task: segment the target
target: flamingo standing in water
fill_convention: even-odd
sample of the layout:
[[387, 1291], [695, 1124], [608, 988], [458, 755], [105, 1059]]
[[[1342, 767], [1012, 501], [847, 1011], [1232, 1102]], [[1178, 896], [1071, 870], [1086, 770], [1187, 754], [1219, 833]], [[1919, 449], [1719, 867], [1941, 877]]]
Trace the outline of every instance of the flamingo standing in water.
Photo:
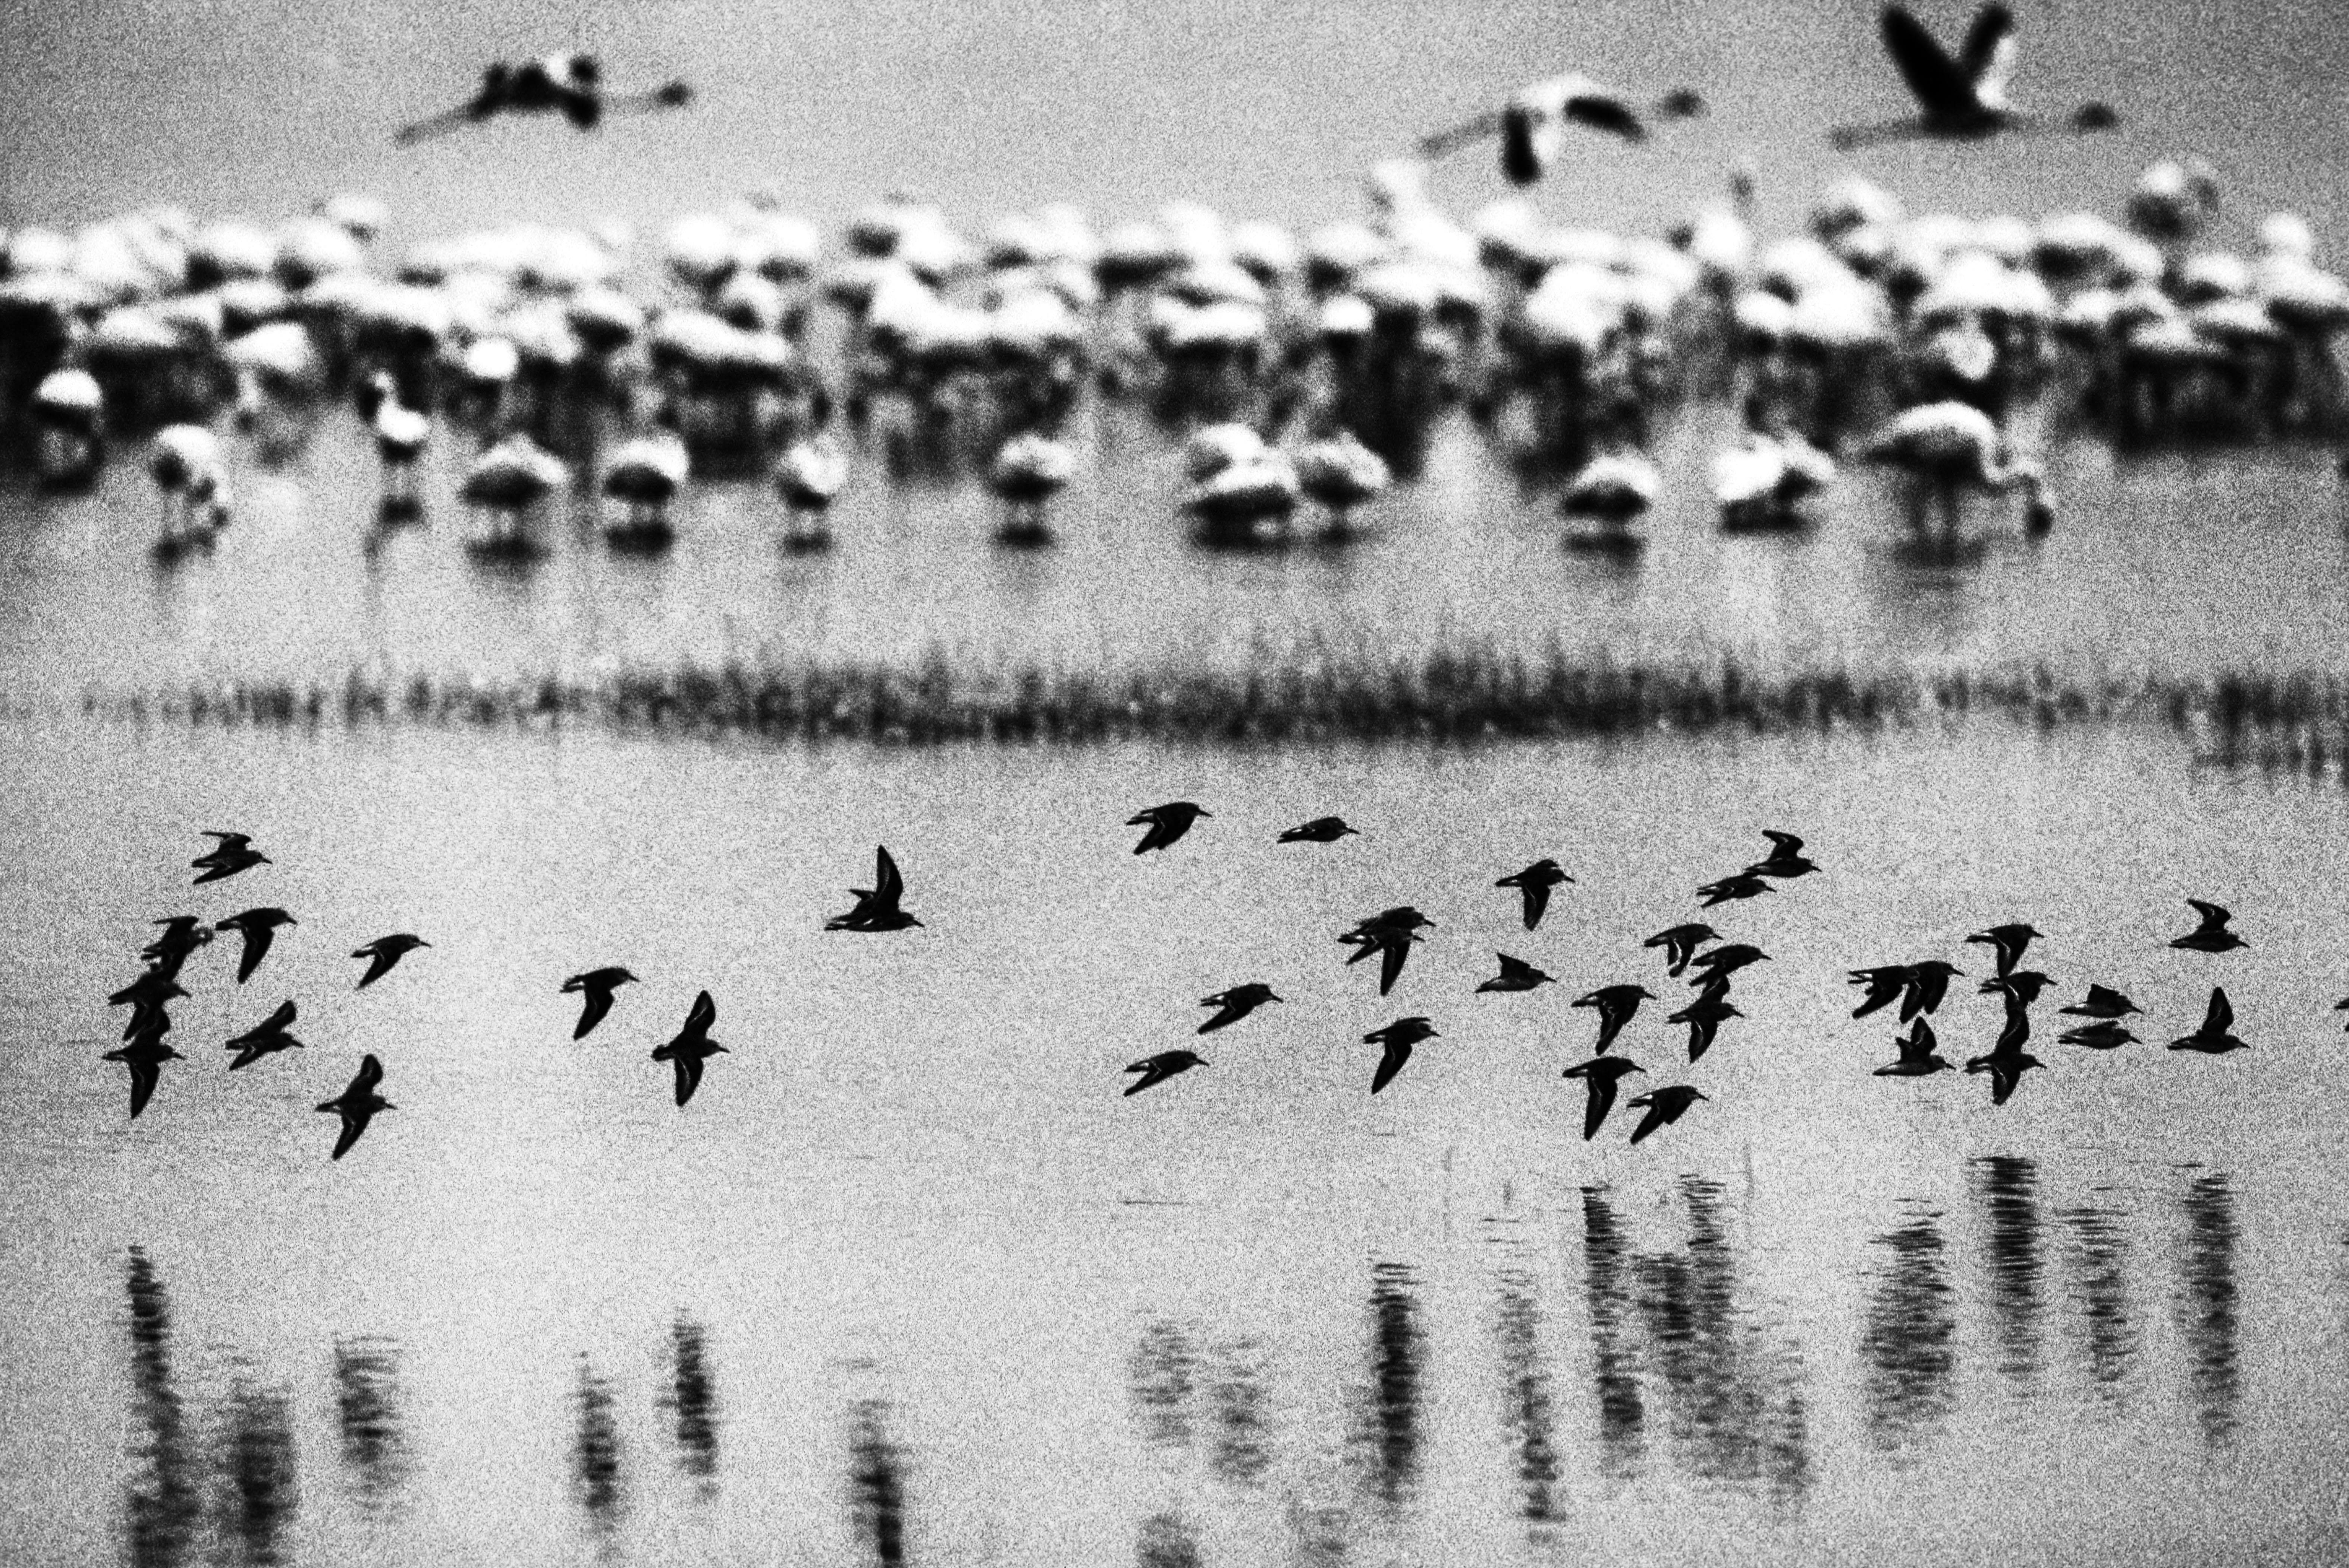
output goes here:
[[619, 97], [607, 97], [602, 83], [599, 63], [592, 54], [555, 54], [516, 64], [496, 62], [488, 67], [473, 97], [464, 105], [404, 127], [394, 134], [394, 145], [404, 147], [472, 124], [482, 123], [502, 113], [560, 112], [578, 129], [594, 129], [605, 115], [686, 107], [691, 101], [691, 88], [680, 80], [647, 91]]
[[776, 483], [789, 509], [792, 520], [784, 540], [786, 548], [796, 553], [827, 549], [833, 541], [827, 522], [829, 509], [846, 483], [849, 470], [847, 455], [826, 424], [821, 423], [785, 450]]
[[601, 488], [605, 496], [626, 503], [628, 514], [626, 523], [607, 531], [607, 537], [620, 546], [660, 548], [668, 544], [675, 535], [667, 515], [667, 507], [687, 481], [691, 463], [684, 441], [671, 430], [626, 441], [613, 455], [605, 467]]
[[1074, 451], [1066, 441], [1032, 430], [1012, 438], [1002, 446], [988, 471], [988, 487], [1006, 503], [1007, 514], [998, 536], [1006, 544], [1029, 546], [1049, 544], [1053, 537], [1044, 520], [1044, 507], [1071, 480], [1077, 464]]
[[162, 507], [158, 551], [168, 554], [190, 544], [211, 543], [211, 535], [203, 525], [216, 518], [224, 523], [225, 510], [215, 511], [212, 504], [223, 486], [224, 475], [219, 441], [209, 429], [191, 424], [174, 424], [157, 433], [149, 469], [161, 496]]
[[518, 432], [482, 453], [469, 468], [460, 488], [460, 497], [469, 504], [490, 511], [493, 518], [493, 531], [476, 544], [484, 552], [515, 555], [535, 554], [537, 547], [523, 530], [523, 521], [529, 509], [568, 480], [567, 466]]
[[1642, 541], [1630, 530], [1631, 521], [1651, 508], [1662, 485], [1657, 466], [1642, 453], [1628, 450], [1597, 454], [1568, 481], [1560, 498], [1561, 510], [1569, 516], [1593, 518], [1604, 524], [1604, 532], [1570, 534], [1567, 542], [1573, 548], [1636, 548]]
[[[1523, 186], [1537, 182], [1562, 148], [1568, 121], [1606, 131], [1635, 143], [1647, 136], [1640, 105], [1579, 73], [1568, 73], [1523, 87], [1501, 108], [1422, 139], [1417, 150], [1422, 159], [1432, 160], [1496, 135], [1500, 138], [1503, 172], [1513, 184]], [[1658, 121], [1696, 117], [1703, 112], [1703, 98], [1691, 89], [1675, 90], [1645, 108]]]
[[2044, 477], [2035, 466], [2013, 458], [2009, 444], [1987, 414], [1963, 402], [1944, 401], [1923, 405], [1900, 414], [1867, 443], [1861, 453], [1866, 459], [1908, 471], [1917, 483], [1911, 498], [1911, 525], [1922, 530], [1928, 498], [1938, 499], [1945, 539], [1955, 535], [1963, 490], [1971, 487], [2000, 491], [2021, 488], [2026, 496], [2025, 530], [2035, 537], [2053, 526], [2053, 509], [2046, 498]]
[[1327, 510], [1329, 519], [1323, 536], [1333, 542], [1352, 537], [1351, 515], [1355, 508], [1376, 498], [1387, 490], [1392, 480], [1388, 464], [1348, 429], [1340, 429], [1335, 436], [1309, 443], [1299, 450], [1296, 460], [1299, 480], [1306, 496]]
[[415, 467], [429, 441], [430, 425], [427, 416], [400, 403], [395, 381], [388, 372], [377, 371], [362, 383], [359, 391], [360, 411], [370, 422], [382, 468], [382, 494], [378, 512], [386, 521], [414, 516], [420, 509], [420, 499], [415, 490]]
[[1839, 151], [1896, 139], [1982, 140], [2002, 132], [2084, 134], [2116, 129], [2119, 119], [2107, 104], [2091, 101], [2064, 118], [2018, 111], [2008, 103], [2006, 87], [2013, 58], [2013, 17], [2007, 6], [1993, 0], [1978, 10], [1959, 56], [1954, 58], [1909, 11], [1894, 4], [1882, 12], [1881, 31], [1886, 48], [1922, 111], [1913, 118], [1868, 125], [1837, 127], [1829, 132], [1830, 144]]

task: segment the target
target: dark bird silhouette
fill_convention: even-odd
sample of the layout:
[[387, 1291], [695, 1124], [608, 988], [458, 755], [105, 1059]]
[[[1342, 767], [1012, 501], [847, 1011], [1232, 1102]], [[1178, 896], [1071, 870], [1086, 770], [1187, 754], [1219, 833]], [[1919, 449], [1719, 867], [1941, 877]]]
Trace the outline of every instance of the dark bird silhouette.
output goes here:
[[1754, 945], [1741, 943], [1726, 944], [1700, 954], [1692, 959], [1687, 968], [1693, 972], [1689, 982], [1693, 985], [1709, 985], [1716, 979], [1724, 980], [1735, 972], [1758, 962], [1769, 961], [1768, 955]]
[[159, 971], [150, 970], [109, 998], [109, 1006], [131, 1005], [133, 1011], [121, 1037], [128, 1041], [142, 1036], [160, 1037], [173, 1027], [167, 1010], [169, 1002], [187, 997], [190, 994]]
[[1646, 1113], [1630, 1136], [1630, 1144], [1635, 1146], [1661, 1127], [1676, 1122], [1695, 1101], [1710, 1099], [1692, 1086], [1673, 1084], [1630, 1098], [1627, 1103], [1632, 1107], [1645, 1108]]
[[1938, 1054], [1936, 1037], [1928, 1019], [1920, 1016], [1914, 1020], [1909, 1035], [1894, 1037], [1899, 1055], [1894, 1062], [1873, 1070], [1873, 1076], [1916, 1077], [1952, 1069], [1952, 1064]]
[[1699, 1061], [1714, 1042], [1720, 1025], [1727, 1019], [1744, 1016], [1726, 1000], [1725, 990], [1708, 989], [1694, 1002], [1668, 1016], [1668, 1022], [1686, 1023], [1690, 1028], [1688, 1059], [1692, 1064]]
[[1818, 870], [1816, 863], [1803, 855], [1804, 841], [1794, 834], [1774, 830], [1764, 830], [1764, 835], [1774, 846], [1770, 855], [1746, 868], [1745, 874], [1778, 879], [1791, 880]]
[[238, 984], [243, 984], [273, 946], [276, 927], [299, 923], [285, 910], [274, 907], [261, 907], [245, 911], [218, 923], [218, 930], [236, 930], [242, 936], [242, 950], [236, 978]]
[[849, 912], [826, 922], [826, 931], [886, 932], [921, 926], [923, 923], [901, 907], [904, 887], [902, 875], [885, 846], [876, 846], [876, 866], [874, 888], [849, 890], [857, 901]]
[[1501, 972], [1495, 976], [1480, 983], [1476, 988], [1478, 993], [1494, 992], [1498, 993], [1527, 991], [1546, 983], [1553, 983], [1554, 977], [1532, 965], [1505, 954], [1496, 954]]
[[2223, 907], [2205, 901], [2189, 898], [2186, 902], [2200, 914], [2200, 923], [2194, 930], [2170, 942], [2172, 948], [2210, 953], [2220, 953], [2247, 945], [2242, 939], [2229, 928], [2230, 912]]
[[340, 1096], [315, 1107], [318, 1112], [336, 1112], [341, 1119], [341, 1130], [330, 1160], [338, 1161], [351, 1149], [366, 1130], [376, 1112], [398, 1108], [376, 1092], [384, 1072], [378, 1058], [371, 1053], [365, 1055], [357, 1074]]
[[1364, 1043], [1379, 1043], [1382, 1048], [1381, 1058], [1373, 1078], [1371, 1093], [1376, 1094], [1390, 1083], [1409, 1060], [1415, 1044], [1438, 1035], [1425, 1016], [1406, 1016], [1363, 1036]]
[[1936, 1011], [1945, 997], [1949, 979], [1963, 975], [1963, 972], [1942, 960], [1924, 960], [1909, 966], [1909, 978], [1905, 989], [1899, 1015], [1901, 1021], [1906, 1022], [1920, 1015], [1929, 1015]]
[[1864, 988], [1862, 1003], [1853, 1010], [1851, 1017], [1859, 1018], [1888, 1006], [1906, 994], [1913, 984], [1914, 971], [1912, 965], [1896, 965], [1856, 969], [1848, 972], [1848, 983]]
[[1645, 939], [1642, 945], [1649, 947], [1663, 946], [1668, 962], [1668, 976], [1678, 977], [1687, 968], [1697, 950], [1702, 944], [1718, 939], [1719, 934], [1708, 924], [1701, 923], [1688, 923], [1670, 927]]
[[1126, 1073], [1143, 1075], [1123, 1090], [1123, 1096], [1130, 1097], [1195, 1067], [1204, 1067], [1212, 1064], [1186, 1049], [1174, 1049], [1157, 1054], [1132, 1064], [1125, 1069]]
[[2027, 923], [2011, 923], [1993, 926], [1969, 935], [1963, 940], [1970, 944], [1985, 944], [1993, 946], [1995, 953], [1995, 976], [2008, 976], [2033, 938], [2044, 935]]
[[573, 1039], [584, 1039], [610, 1011], [617, 986], [638, 980], [630, 970], [621, 966], [605, 966], [573, 975], [563, 982], [559, 990], [559, 995], [580, 994], [584, 996], [582, 1014], [574, 1028]]
[[2106, 1017], [2086, 1025], [2069, 1029], [2059, 1036], [2061, 1041], [2100, 1050], [2114, 1049], [2137, 1039], [2117, 1018]]
[[726, 1052], [728, 1048], [709, 1038], [709, 1031], [715, 1020], [715, 1005], [708, 991], [699, 992], [679, 1033], [668, 1042], [652, 1050], [651, 1059], [674, 1063], [676, 1104], [682, 1109], [692, 1097], [700, 1081], [707, 1059], [713, 1054]]
[[1282, 1002], [1268, 984], [1251, 982], [1216, 993], [1202, 999], [1200, 1006], [1220, 1009], [1215, 1015], [1198, 1026], [1197, 1033], [1202, 1035], [1220, 1029], [1242, 1019], [1264, 1004]]
[[2103, 1020], [2113, 1020], [2142, 1011], [2126, 995], [2092, 982], [2085, 998], [2082, 1002], [2059, 1009], [2063, 1014]]
[[1213, 813], [1190, 801], [1174, 801], [1145, 810], [1129, 820], [1127, 826], [1146, 826], [1146, 831], [1133, 851], [1137, 855], [1154, 850], [1164, 850], [1182, 839], [1198, 818], [1212, 818]]
[[159, 1035], [146, 1036], [106, 1053], [101, 1059], [122, 1062], [129, 1069], [130, 1090], [129, 1117], [135, 1119], [146, 1107], [159, 1085], [160, 1066], [165, 1061], [182, 1058], [180, 1053], [163, 1042]]
[[2018, 971], [1984, 980], [1977, 988], [1980, 994], [1997, 994], [2009, 998], [2013, 1003], [2025, 1007], [2034, 1005], [2042, 993], [2052, 982], [2049, 976], [2039, 971]]
[[1642, 999], [1656, 999], [1653, 994], [1638, 985], [1626, 983], [1599, 988], [1577, 999], [1572, 1005], [1577, 1007], [1592, 1007], [1598, 1011], [1600, 1022], [1599, 1034], [1593, 1054], [1604, 1056], [1624, 1026], [1635, 1015]]
[[1524, 925], [1528, 932], [1537, 928], [1547, 906], [1552, 890], [1560, 883], [1570, 883], [1575, 880], [1561, 869], [1554, 859], [1544, 857], [1519, 872], [1496, 880], [1495, 887], [1513, 887], [1521, 891]]
[[258, 864], [272, 863], [267, 857], [252, 849], [246, 834], [206, 830], [203, 834], [218, 841], [214, 848], [191, 861], [191, 866], [202, 873], [194, 879], [192, 885], [200, 885], [235, 874]]
[[1597, 1057], [1562, 1070], [1561, 1077], [1584, 1078], [1587, 1088], [1587, 1097], [1584, 1140], [1593, 1140], [1615, 1102], [1620, 1079], [1628, 1074], [1645, 1070], [1627, 1058]]
[[369, 959], [368, 966], [357, 984], [357, 989], [364, 989], [390, 971], [406, 954], [418, 948], [430, 945], [427, 941], [410, 934], [394, 934], [376, 940], [354, 951], [351, 957]]
[[1388, 995], [1402, 971], [1412, 943], [1419, 940], [1418, 932], [1434, 924], [1413, 906], [1396, 906], [1359, 923], [1351, 931], [1340, 934], [1339, 942], [1353, 945], [1357, 949], [1346, 962], [1350, 965], [1377, 953], [1381, 955], [1380, 995]]
[[2006, 85], [2013, 63], [2013, 15], [2003, 4], [1992, 3], [1978, 10], [1959, 56], [1954, 58], [1912, 15], [1896, 4], [1882, 12], [1881, 31], [1885, 46], [1921, 111], [1916, 117], [1882, 123], [1836, 128], [1829, 132], [1830, 144], [1839, 151], [1893, 139], [1980, 140], [2002, 133], [2089, 133], [2114, 129], [2119, 122], [2114, 109], [2101, 102], [2085, 103], [2068, 116], [2054, 117], [2020, 112], [2008, 104]]
[[2334, 1005], [2334, 1011], [2349, 1011], [2349, 998], [2345, 998]]
[[2204, 1020], [2195, 1032], [2170, 1041], [2168, 1048], [2174, 1050], [2189, 1050], [2216, 1055], [2247, 1047], [2247, 1043], [2231, 1033], [2234, 1014], [2223, 988], [2214, 987]]
[[625, 96], [609, 96], [604, 88], [598, 62], [593, 56], [574, 53], [548, 56], [515, 64], [498, 62], [488, 67], [472, 98], [460, 107], [405, 126], [394, 134], [394, 145], [404, 147], [507, 113], [560, 112], [575, 129], [593, 129], [608, 115], [683, 108], [691, 102], [691, 88], [678, 80], [649, 90]]
[[2007, 1002], [2005, 1025], [1992, 1051], [1969, 1060], [1964, 1070], [1969, 1073], [1986, 1072], [1992, 1076], [1994, 1106], [2004, 1104], [2018, 1085], [2024, 1071], [2044, 1065], [2023, 1049], [2030, 1036], [2028, 1015], [2011, 996]]
[[1359, 830], [1350, 827], [1340, 816], [1323, 816], [1280, 832], [1277, 841], [1281, 843], [1300, 842], [1330, 843], [1348, 835], [1360, 836]]
[[140, 957], [147, 961], [151, 968], [162, 972], [167, 978], [175, 977], [187, 958], [199, 947], [210, 944], [213, 931], [196, 916], [182, 914], [165, 918], [152, 923], [164, 928], [159, 935], [140, 950]]
[[279, 1006], [264, 1022], [248, 1031], [227, 1041], [224, 1048], [239, 1054], [230, 1064], [230, 1071], [239, 1070], [267, 1055], [289, 1048], [302, 1048], [304, 1044], [289, 1032], [296, 1016], [296, 1004], [290, 999]]
[[[1503, 174], [1512, 183], [1522, 187], [1536, 182], [1563, 150], [1566, 127], [1569, 122], [1601, 130], [1636, 144], [1648, 135], [1640, 104], [1578, 73], [1557, 76], [1522, 88], [1502, 107], [1420, 140], [1419, 157], [1432, 160], [1496, 136], [1500, 139]], [[1671, 91], [1644, 109], [1659, 122], [1692, 118], [1704, 113], [1703, 98], [1691, 88]]]
[[1713, 907], [1723, 903], [1750, 898], [1775, 891], [1769, 882], [1754, 872], [1748, 871], [1701, 886], [1698, 890], [1702, 898], [1702, 907]]

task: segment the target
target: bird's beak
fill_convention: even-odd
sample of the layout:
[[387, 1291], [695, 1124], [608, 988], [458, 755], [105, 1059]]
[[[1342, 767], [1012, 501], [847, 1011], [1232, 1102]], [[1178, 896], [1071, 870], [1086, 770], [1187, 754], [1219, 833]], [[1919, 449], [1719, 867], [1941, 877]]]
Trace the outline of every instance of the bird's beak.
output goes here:
[[386, 1101], [378, 1106], [377, 1109], [399, 1109], [389, 1101]]

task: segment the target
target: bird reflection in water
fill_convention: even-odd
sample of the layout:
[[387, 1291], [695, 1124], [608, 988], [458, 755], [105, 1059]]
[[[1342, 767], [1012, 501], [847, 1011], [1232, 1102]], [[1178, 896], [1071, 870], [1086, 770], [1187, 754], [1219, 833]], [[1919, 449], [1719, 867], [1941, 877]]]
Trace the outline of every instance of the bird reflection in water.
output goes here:
[[1538, 1522], [1560, 1518], [1560, 1466], [1555, 1438], [1554, 1398], [1541, 1353], [1537, 1278], [1530, 1271], [1511, 1268], [1499, 1277], [1495, 1333], [1502, 1367], [1505, 1398], [1521, 1492], [1521, 1513], [1526, 1520]]
[[353, 1478], [361, 1505], [372, 1511], [395, 1502], [408, 1473], [408, 1448], [403, 1424], [403, 1399], [399, 1380], [399, 1346], [393, 1340], [371, 1335], [336, 1340], [334, 1356], [337, 1427], [342, 1460]]
[[1190, 1402], [1196, 1387], [1196, 1357], [1188, 1336], [1181, 1325], [1156, 1319], [1145, 1326], [1129, 1361], [1129, 1389], [1138, 1418], [1151, 1440], [1165, 1448], [1187, 1447], [1191, 1435]]
[[1257, 1485], [1273, 1459], [1273, 1438], [1267, 1371], [1261, 1348], [1254, 1340], [1243, 1339], [1217, 1350], [1206, 1387], [1214, 1418], [1214, 1440], [1209, 1455], [1210, 1467], [1218, 1477], [1242, 1487]]
[[856, 1403], [850, 1416], [850, 1504], [854, 1531], [861, 1549], [870, 1553], [870, 1561], [885, 1568], [905, 1562], [905, 1503], [903, 1453], [886, 1429], [887, 1406], [883, 1400], [869, 1398]]
[[584, 1353], [579, 1359], [574, 1401], [577, 1422], [573, 1452], [573, 1477], [575, 1493], [597, 1535], [606, 1534], [616, 1526], [624, 1504], [622, 1454], [615, 1410], [615, 1398], [608, 1381], [596, 1374]]
[[256, 1386], [241, 1373], [232, 1385], [217, 1430], [215, 1515], [222, 1542], [236, 1542], [243, 1563], [265, 1565], [284, 1562], [280, 1538], [291, 1523], [298, 1504], [291, 1399], [284, 1391]]
[[1629, 1251], [1622, 1227], [1603, 1188], [1585, 1188], [1582, 1191], [1584, 1267], [1601, 1474], [1618, 1481], [1639, 1476], [1644, 1468], [1645, 1408], [1641, 1391], [1637, 1344], [1630, 1331]]
[[138, 1467], [126, 1492], [126, 1548], [132, 1568], [171, 1568], [187, 1557], [199, 1518], [197, 1468], [171, 1362], [171, 1320], [168, 1294], [142, 1247], [130, 1248], [126, 1273], [134, 1403], [133, 1456]]
[[1892, 1455], [1937, 1432], [1954, 1408], [1958, 1325], [1944, 1240], [1936, 1212], [1917, 1213], [1873, 1243], [1887, 1254], [1877, 1267], [1867, 1306], [1861, 1342], [1867, 1428], [1874, 1447]]
[[1136, 1568], [1197, 1568], [1202, 1560], [1197, 1541], [1190, 1527], [1176, 1515], [1158, 1512], [1144, 1519], [1138, 1529], [1136, 1543]]
[[680, 1315], [672, 1325], [670, 1381], [662, 1401], [673, 1418], [679, 1469], [696, 1482], [698, 1493], [706, 1500], [716, 1494], [719, 1465], [719, 1411], [714, 1376], [709, 1367], [706, 1328], [694, 1320]]
[[2120, 1403], [2137, 1358], [2139, 1341], [2127, 1280], [2128, 1247], [2120, 1208], [2092, 1202], [2064, 1212], [2070, 1294], [2083, 1317], [2085, 1369], [2093, 1388], [2108, 1402]]
[[1416, 1488], [1421, 1458], [1424, 1343], [1414, 1273], [1404, 1264], [1384, 1262], [1374, 1264], [1371, 1274], [1371, 1367], [1360, 1430], [1369, 1454], [1368, 1483], [1380, 1499], [1391, 1504], [1406, 1501]]
[[2191, 1179], [2179, 1202], [2187, 1228], [2182, 1250], [2180, 1287], [2176, 1302], [2178, 1321], [2190, 1357], [2189, 1392], [2198, 1427], [2206, 1444], [2222, 1446], [2231, 1443], [2238, 1424], [2240, 1382], [2236, 1256], [2238, 1233], [2233, 1191], [2228, 1176], [2213, 1172]]
[[2043, 1231], [2036, 1162], [2022, 1157], [1991, 1156], [1971, 1161], [1971, 1173], [1987, 1229], [1986, 1255], [1990, 1270], [1989, 1302], [2000, 1372], [2019, 1383], [2025, 1393], [2034, 1391], [2041, 1366], [2042, 1279], [2044, 1271]]

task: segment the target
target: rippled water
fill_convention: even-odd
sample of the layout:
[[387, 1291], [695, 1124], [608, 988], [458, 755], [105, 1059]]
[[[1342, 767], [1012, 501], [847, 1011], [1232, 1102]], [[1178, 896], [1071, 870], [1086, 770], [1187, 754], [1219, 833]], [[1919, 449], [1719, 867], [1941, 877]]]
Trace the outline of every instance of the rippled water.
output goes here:
[[[2338, 1075], [2343, 796], [2192, 769], [2168, 738], [2120, 729], [2033, 739], [1996, 727], [1868, 740], [1359, 753], [774, 750], [407, 730], [323, 737], [55, 723], [8, 727], [0, 768], [16, 808], [18, 887], [0, 915], [0, 1212], [11, 1286], [0, 1294], [0, 1467], [14, 1479], [0, 1547], [9, 1561], [1160, 1563], [1628, 1561], [2321, 1562], [2343, 1550], [2344, 1171], [2323, 1107]], [[1774, 955], [1737, 978], [1743, 1011], [1687, 1078], [1713, 1098], [1635, 1150], [1618, 1121], [1582, 1143], [1578, 1091], [1556, 1077], [1596, 1032], [1571, 996], [1622, 978], [1677, 995], [1639, 938], [1693, 913], [1692, 885], [1752, 858], [1764, 824], [1804, 831], [1825, 871], [1714, 922]], [[2011, 917], [2041, 927], [2040, 1072], [1995, 1111], [1979, 1078], [1877, 1079], [1893, 1028], [1850, 1018], [1845, 967], [1939, 954], [1980, 970], [1964, 933]], [[271, 902], [301, 918], [241, 991], [216, 948], [191, 961], [162, 1088], [133, 1124], [102, 1003], [155, 916]], [[2221, 981], [2252, 1048], [2228, 1058], [2056, 1045], [2053, 1009], [2095, 978], [2137, 996], [2154, 1042], [2189, 1029]], [[1330, 939], [1359, 915], [1408, 899], [1437, 922], [1388, 999]], [[819, 931], [887, 841], [924, 929], [873, 939]], [[683, 1111], [649, 1053], [706, 985], [728, 1046]], [[340, 1164], [314, 1111], [372, 1050], [394, 1104]], [[291, 995], [306, 1046], [228, 1077], [214, 1044]], [[644, 975], [584, 1044], [559, 978], [605, 961]], [[1442, 1031], [1374, 1100], [1363, 1030], [1408, 1012]], [[191, 891], [198, 828], [247, 828], [275, 863]], [[1547, 852], [1577, 875], [1533, 934], [1493, 877]], [[2171, 951], [2190, 893], [2229, 903], [2251, 946], [2220, 958]], [[1175, 795], [1216, 811], [1168, 854], [1135, 859], [1126, 815]], [[1288, 1000], [1201, 1043], [1194, 997], [1255, 977]], [[1940, 1018], [1945, 1055], [1986, 1049], [1999, 1010], [1961, 984]], [[1618, 1047], [1671, 1082], [1682, 1035], [1651, 1004]], [[362, 995], [349, 948], [392, 929], [433, 942]], [[1127, 1099], [1126, 1062], [1193, 1043], [1213, 1065]], [[1560, 979], [1525, 996], [1473, 995], [1504, 949]], [[1333, 809], [1366, 830], [1337, 846], [1273, 846], [1277, 829]]]

